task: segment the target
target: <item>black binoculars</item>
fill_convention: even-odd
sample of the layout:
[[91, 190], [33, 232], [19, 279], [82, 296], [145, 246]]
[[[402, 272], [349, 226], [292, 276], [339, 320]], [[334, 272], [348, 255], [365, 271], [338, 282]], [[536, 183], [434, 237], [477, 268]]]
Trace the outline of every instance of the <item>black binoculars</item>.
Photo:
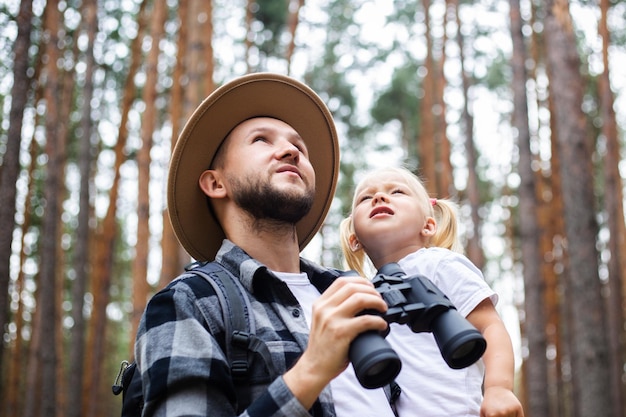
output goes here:
[[[372, 282], [387, 304], [388, 309], [384, 314], [376, 311], [365, 311], [361, 314], [374, 314], [382, 316], [388, 323], [407, 324], [413, 332], [432, 332], [443, 358], [450, 368], [461, 369], [470, 366], [482, 356], [486, 348], [486, 341], [478, 330], [465, 319], [443, 292], [425, 277], [418, 275], [408, 277], [397, 263], [389, 263], [380, 268]], [[359, 382], [366, 388], [377, 388], [390, 384], [400, 371], [402, 365], [399, 357], [382, 335], [376, 331], [369, 331], [358, 335], [350, 345], [349, 356]]]

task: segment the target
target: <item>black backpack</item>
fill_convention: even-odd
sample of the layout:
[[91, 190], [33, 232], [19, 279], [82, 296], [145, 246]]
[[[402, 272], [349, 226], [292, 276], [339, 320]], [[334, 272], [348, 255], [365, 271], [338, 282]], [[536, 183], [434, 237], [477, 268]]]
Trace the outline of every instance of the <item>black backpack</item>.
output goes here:
[[[249, 353], [255, 353], [261, 356], [265, 363], [268, 370], [273, 373], [273, 368], [270, 353], [266, 345], [255, 336], [255, 328], [254, 321], [249, 319], [251, 315], [251, 308], [250, 301], [238, 280], [216, 262], [196, 262], [185, 268], [188, 272], [202, 277], [213, 286], [223, 312], [225, 327], [227, 355], [236, 389], [238, 412], [243, 411], [252, 401], [248, 376], [252, 357]], [[119, 372], [112, 387], [113, 395], [123, 394], [121, 417], [140, 417], [144, 405], [140, 372], [136, 372], [136, 362], [122, 361]], [[271, 374], [272, 380], [276, 376]], [[190, 275], [185, 273], [182, 277]]]

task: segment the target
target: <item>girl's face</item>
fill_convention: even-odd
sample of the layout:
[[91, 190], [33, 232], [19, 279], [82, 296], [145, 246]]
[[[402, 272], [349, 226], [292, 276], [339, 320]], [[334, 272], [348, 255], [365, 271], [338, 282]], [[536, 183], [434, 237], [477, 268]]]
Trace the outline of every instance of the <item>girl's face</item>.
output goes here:
[[427, 240], [435, 233], [435, 221], [431, 214], [430, 201], [426, 191], [418, 182], [411, 187], [405, 177], [397, 171], [379, 173], [370, 176], [363, 181], [356, 190], [352, 215], [355, 234], [351, 239], [351, 246], [353, 250], [363, 248], [375, 264], [377, 258], [393, 256], [399, 259], [416, 250], [426, 246]]

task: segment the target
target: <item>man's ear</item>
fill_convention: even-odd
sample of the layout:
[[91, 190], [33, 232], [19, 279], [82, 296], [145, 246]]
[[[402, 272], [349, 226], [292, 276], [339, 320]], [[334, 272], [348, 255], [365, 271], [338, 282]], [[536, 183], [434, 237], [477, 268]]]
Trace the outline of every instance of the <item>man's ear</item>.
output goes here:
[[225, 197], [226, 193], [226, 189], [223, 184], [222, 179], [218, 171], [214, 170], [205, 170], [201, 175], [199, 179], [199, 185], [202, 190], [208, 197], [213, 198], [221, 198]]
[[431, 237], [435, 235], [437, 227], [435, 219], [432, 217], [426, 217], [426, 220], [424, 226], [422, 230], [422, 233], [424, 236]]

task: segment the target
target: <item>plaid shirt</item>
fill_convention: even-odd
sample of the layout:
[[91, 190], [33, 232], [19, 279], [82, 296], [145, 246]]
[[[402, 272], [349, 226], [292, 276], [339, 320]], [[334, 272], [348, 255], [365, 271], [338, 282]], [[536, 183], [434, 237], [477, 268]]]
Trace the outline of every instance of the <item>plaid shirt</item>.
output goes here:
[[[135, 355], [142, 378], [145, 403], [143, 416], [173, 417], [178, 416], [236, 416], [236, 392], [225, 351], [224, 321], [219, 301], [212, 287], [202, 278], [192, 274], [184, 274], [150, 300], [142, 317], [135, 346]], [[252, 404], [240, 415], [255, 417], [284, 416], [335, 416], [330, 389], [326, 387], [310, 411], [305, 410], [286, 385], [282, 376], [298, 359], [307, 345], [308, 328], [301, 308], [287, 286], [270, 272], [266, 267], [250, 257], [232, 242], [225, 240], [215, 260], [239, 279], [249, 294], [256, 326], [256, 336], [265, 342], [270, 351], [275, 372], [280, 376], [270, 381], [263, 361], [253, 361], [251, 366]], [[321, 293], [327, 288], [337, 275], [334, 271], [328, 270], [301, 259], [301, 268]]]

